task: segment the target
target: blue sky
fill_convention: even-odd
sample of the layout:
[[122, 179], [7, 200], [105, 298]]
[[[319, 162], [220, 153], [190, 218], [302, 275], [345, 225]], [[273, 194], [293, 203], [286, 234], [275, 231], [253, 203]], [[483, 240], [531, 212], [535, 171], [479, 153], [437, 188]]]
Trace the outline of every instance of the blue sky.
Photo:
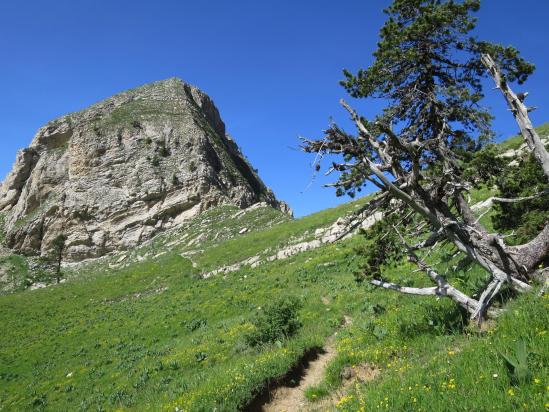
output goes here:
[[[338, 85], [343, 67], [353, 71], [369, 64], [384, 17], [381, 10], [389, 4], [387, 0], [313, 1], [272, 1], [100, 0], [5, 0], [0, 3], [0, 180], [10, 171], [17, 150], [28, 145], [39, 127], [55, 117], [80, 109], [120, 91], [160, 79], [176, 76], [199, 87], [213, 98], [231, 134], [277, 196], [291, 204], [298, 217], [348, 200], [335, 198], [333, 189], [321, 187], [327, 180], [319, 177], [312, 182], [311, 156], [298, 151], [298, 136], [320, 137], [331, 116], [345, 124], [347, 117], [337, 102], [346, 92]], [[531, 116], [537, 125], [549, 120], [549, 96], [547, 84], [549, 77], [549, 2], [541, 0], [501, 0], [484, 0], [479, 16], [478, 35], [485, 39], [518, 47], [525, 57], [537, 65], [537, 71], [522, 89], [530, 91], [529, 103], [540, 108]], [[518, 129], [498, 92], [488, 90], [486, 102], [496, 116], [494, 128], [500, 137], [515, 133]], [[362, 102], [352, 102], [367, 115], [375, 114], [375, 107]]]

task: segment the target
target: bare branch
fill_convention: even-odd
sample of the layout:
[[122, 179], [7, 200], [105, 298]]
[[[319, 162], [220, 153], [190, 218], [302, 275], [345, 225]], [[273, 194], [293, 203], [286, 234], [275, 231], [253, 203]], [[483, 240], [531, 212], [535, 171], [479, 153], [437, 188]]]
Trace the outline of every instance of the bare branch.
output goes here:
[[543, 191], [530, 196], [521, 197], [517, 198], [506, 198], [494, 197], [490, 198], [491, 200], [495, 202], [506, 203], [516, 203], [531, 200], [537, 199], [545, 195], [549, 195], [549, 189], [547, 189]]
[[415, 251], [418, 250], [428, 247], [433, 246], [440, 240], [444, 238], [445, 236], [443, 230], [439, 230], [432, 232], [428, 238], [410, 247], [410, 249]]
[[397, 284], [374, 279], [370, 282], [374, 285], [388, 289], [394, 290], [403, 293], [417, 295], [437, 295], [439, 287], [417, 288], [411, 287], [401, 286]]
[[472, 313], [471, 318], [473, 319], [477, 318], [479, 323], [480, 323], [484, 312], [487, 308], [490, 302], [494, 296], [498, 293], [500, 289], [503, 284], [503, 281], [499, 279], [493, 279], [487, 286], [481, 295], [479, 300], [479, 304], [476, 311]]
[[386, 134], [389, 138], [392, 144], [404, 151], [410, 154], [414, 154], [415, 150], [415, 146], [401, 139], [395, 134], [391, 128], [384, 124], [380, 122], [375, 122], [380, 128], [382, 132]]
[[375, 176], [386, 186], [387, 190], [391, 192], [392, 195], [401, 200], [421, 215], [425, 217], [430, 223], [437, 227], [440, 227], [440, 222], [437, 217], [431, 211], [411, 197], [411, 196], [392, 183], [378, 167], [371, 160], [364, 156], [363, 160]]
[[471, 298], [448, 283], [445, 277], [437, 273], [432, 267], [427, 264], [416, 255], [411, 247], [407, 243], [396, 227], [394, 227], [402, 242], [407, 249], [410, 260], [416, 264], [421, 269], [428, 274], [431, 279], [438, 284], [438, 291], [444, 290], [444, 295], [448, 296], [465, 308], [471, 313], [471, 319], [478, 318], [480, 323], [481, 318], [485, 313], [491, 300], [497, 293], [504, 282], [508, 281], [519, 290], [531, 290], [530, 286], [519, 280], [510, 276], [508, 277], [501, 271], [496, 268], [491, 270], [493, 277], [483, 293], [480, 300], [478, 302]]
[[349, 104], [345, 102], [346, 101], [341, 98], [340, 103], [349, 113], [357, 128], [363, 137], [367, 138], [368, 141], [373, 148], [381, 155], [383, 149], [380, 144], [370, 132], [366, 128], [360, 119], [360, 118], [354, 109], [351, 108]]

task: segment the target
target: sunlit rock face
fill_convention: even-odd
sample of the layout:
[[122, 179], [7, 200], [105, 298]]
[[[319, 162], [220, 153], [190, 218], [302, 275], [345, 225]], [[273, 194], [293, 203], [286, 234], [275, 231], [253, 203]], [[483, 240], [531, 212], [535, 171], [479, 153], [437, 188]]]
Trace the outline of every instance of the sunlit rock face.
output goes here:
[[222, 204], [232, 204], [244, 208], [259, 202], [266, 202], [274, 207], [289, 212], [286, 204], [278, 201], [253, 170], [235, 143], [225, 132], [225, 126], [214, 103], [206, 94], [176, 78], [171, 78], [118, 94], [79, 112], [67, 115], [48, 123], [38, 131], [29, 147], [19, 152], [12, 170], [0, 188], [0, 211], [4, 216], [6, 245], [17, 252], [32, 255], [47, 255], [51, 249], [53, 240], [60, 234], [66, 235], [65, 260], [77, 260], [101, 256], [111, 251], [133, 247], [207, 209]]

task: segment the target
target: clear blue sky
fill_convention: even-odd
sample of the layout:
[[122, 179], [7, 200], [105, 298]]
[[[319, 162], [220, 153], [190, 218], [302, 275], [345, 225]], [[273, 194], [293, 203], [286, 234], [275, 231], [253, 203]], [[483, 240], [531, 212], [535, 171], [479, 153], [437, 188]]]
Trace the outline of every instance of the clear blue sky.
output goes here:
[[[338, 84], [343, 67], [353, 71], [369, 64], [384, 17], [382, 11], [388, 0], [312, 1], [267, 0], [263, 1], [111, 0], [5, 0], [0, 3], [0, 180], [10, 171], [17, 150], [28, 145], [39, 127], [55, 117], [80, 109], [120, 91], [160, 79], [176, 76], [202, 89], [214, 99], [231, 134], [278, 197], [289, 202], [299, 216], [340, 203], [333, 190], [320, 187], [327, 180], [318, 178], [311, 184], [311, 157], [298, 150], [298, 136], [320, 137], [331, 116], [345, 124], [347, 117], [337, 101], [346, 94]], [[517, 46], [526, 58], [537, 64], [537, 71], [524, 88], [530, 91], [529, 103], [540, 108], [532, 115], [536, 125], [549, 120], [549, 96], [547, 82], [549, 78], [549, 2], [545, 0], [484, 0], [479, 17], [479, 36], [488, 40]], [[517, 128], [499, 93], [489, 91], [487, 102], [496, 116], [495, 129], [501, 137], [515, 133]], [[366, 115], [375, 113], [375, 107], [354, 102]]]

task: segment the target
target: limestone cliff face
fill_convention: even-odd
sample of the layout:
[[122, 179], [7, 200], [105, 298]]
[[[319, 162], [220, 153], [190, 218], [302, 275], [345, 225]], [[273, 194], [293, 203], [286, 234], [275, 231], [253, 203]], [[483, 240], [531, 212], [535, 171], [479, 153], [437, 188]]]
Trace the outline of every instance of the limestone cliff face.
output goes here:
[[39, 129], [29, 148], [19, 152], [12, 170], [0, 188], [0, 211], [4, 216], [5, 244], [19, 253], [35, 255], [48, 253], [56, 236], [63, 233], [66, 237], [65, 259], [74, 260], [101, 256], [111, 251], [133, 247], [149, 239], [156, 234], [214, 206], [228, 203], [244, 208], [258, 202], [266, 202], [285, 211], [288, 207], [282, 202], [278, 202], [244, 158], [235, 142], [225, 132], [225, 126], [212, 100], [196, 88], [174, 78], [150, 84], [119, 94], [79, 112], [61, 117]]

